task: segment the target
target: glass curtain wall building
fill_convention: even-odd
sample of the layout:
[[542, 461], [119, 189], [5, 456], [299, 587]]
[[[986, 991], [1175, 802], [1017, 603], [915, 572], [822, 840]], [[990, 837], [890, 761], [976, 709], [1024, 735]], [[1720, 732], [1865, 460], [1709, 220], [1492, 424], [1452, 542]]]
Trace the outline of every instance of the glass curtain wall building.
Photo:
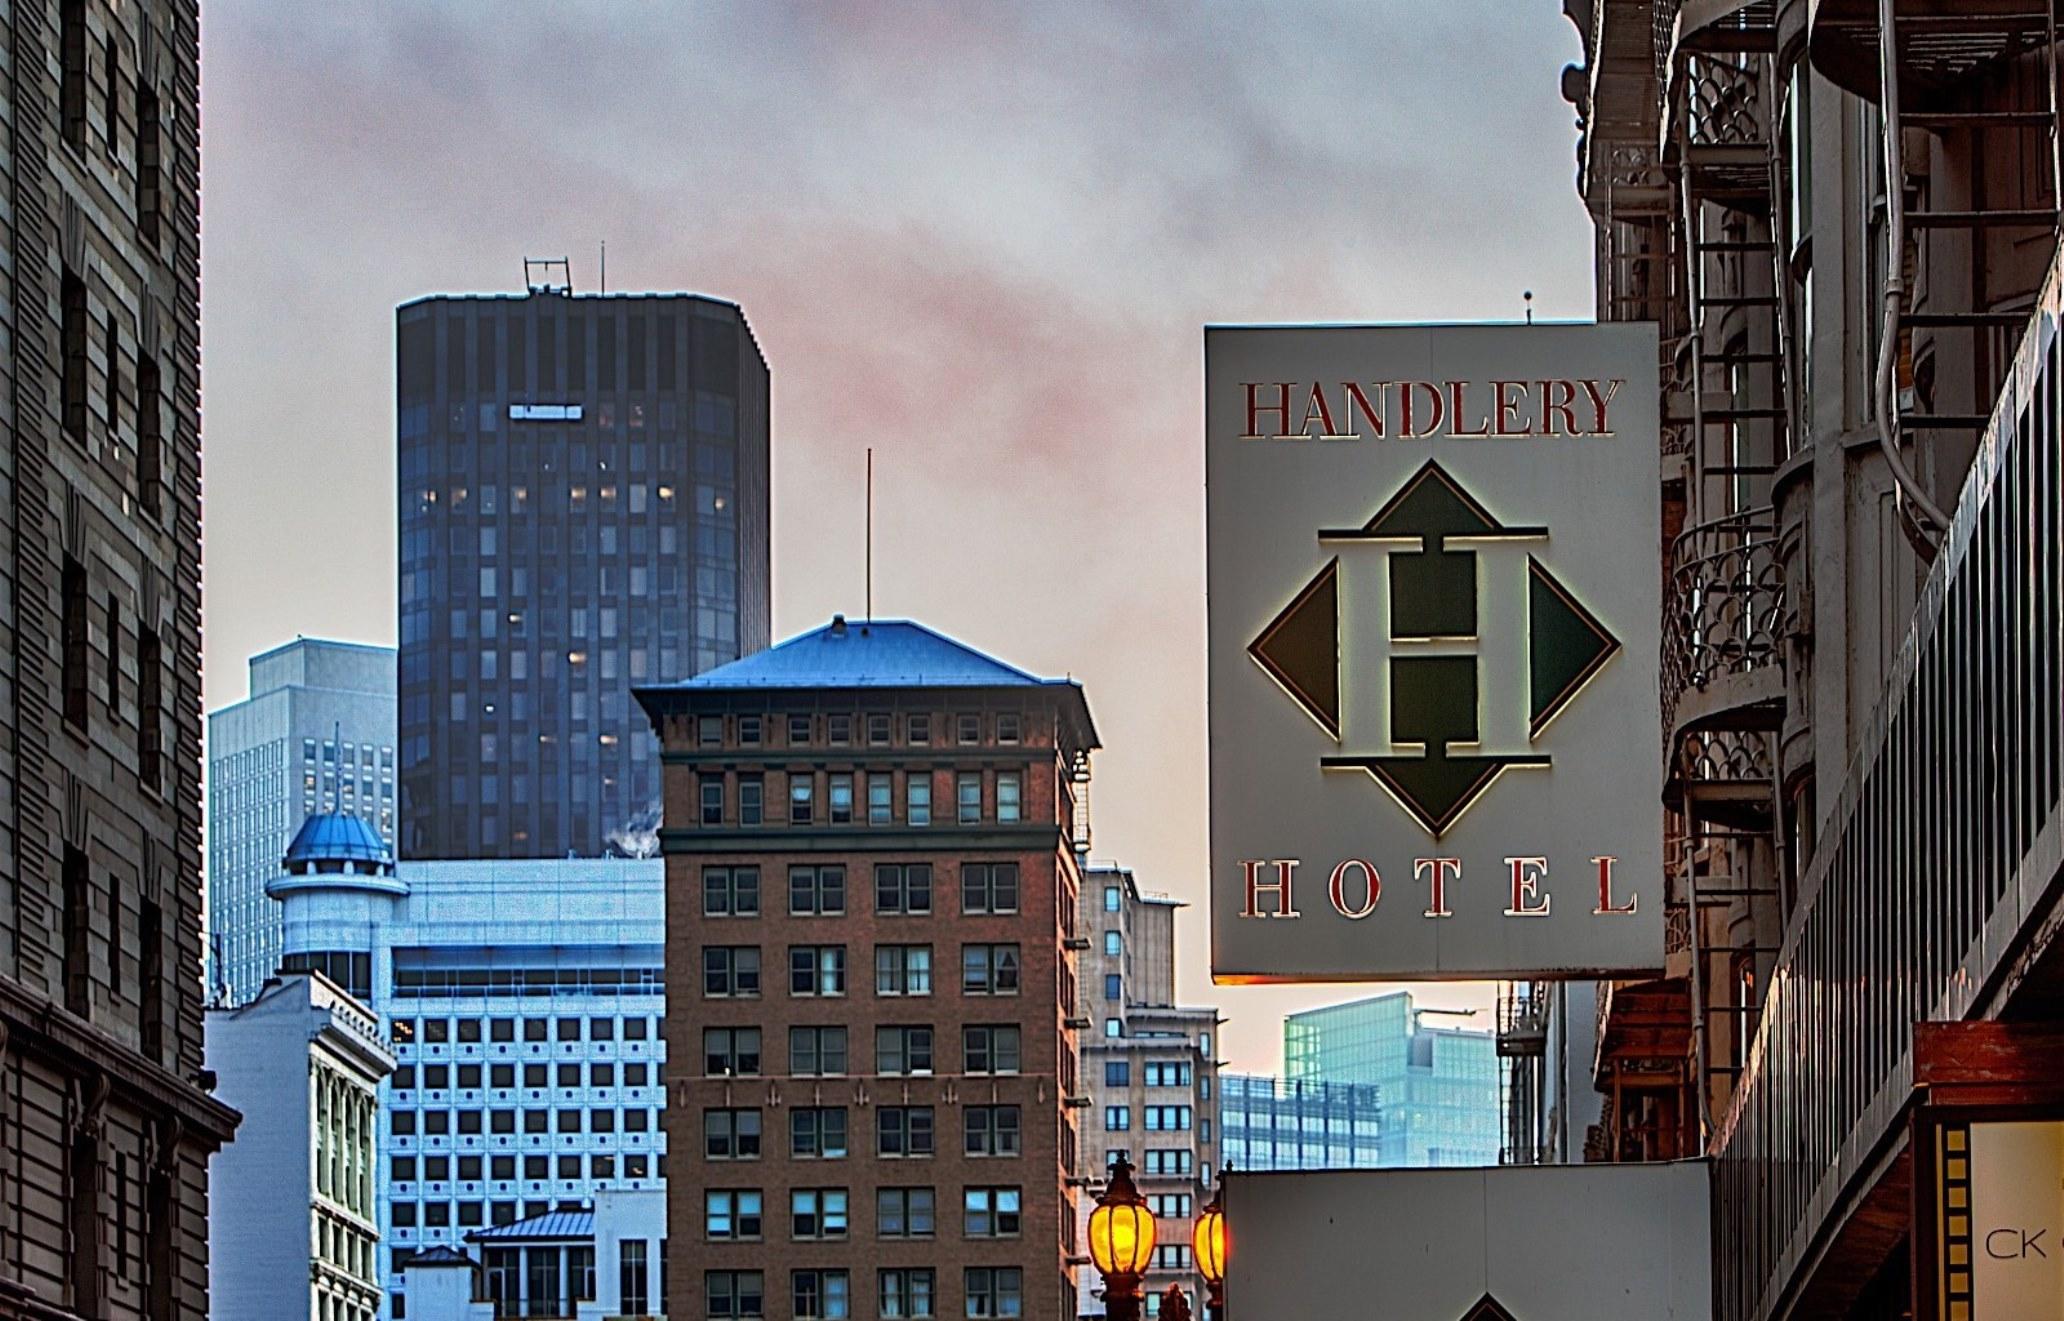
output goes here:
[[1221, 1074], [1220, 1127], [1223, 1157], [1228, 1168], [1247, 1172], [1372, 1168], [1383, 1165], [1381, 1091], [1375, 1085], [1314, 1079], [1294, 1080], [1264, 1076]]
[[689, 294], [575, 295], [565, 286], [535, 286], [523, 295], [433, 295], [398, 308], [400, 854], [406, 858], [535, 858], [655, 853], [659, 806], [658, 744], [628, 695], [633, 685], [679, 680], [768, 645], [768, 369], [739, 307]]
[[1409, 993], [1397, 993], [1294, 1014], [1284, 1020], [1287, 1081], [1372, 1084], [1379, 1089], [1384, 1111], [1380, 1165], [1413, 1167], [1496, 1165], [1502, 1152], [1500, 1073], [1493, 1033], [1427, 1025]]

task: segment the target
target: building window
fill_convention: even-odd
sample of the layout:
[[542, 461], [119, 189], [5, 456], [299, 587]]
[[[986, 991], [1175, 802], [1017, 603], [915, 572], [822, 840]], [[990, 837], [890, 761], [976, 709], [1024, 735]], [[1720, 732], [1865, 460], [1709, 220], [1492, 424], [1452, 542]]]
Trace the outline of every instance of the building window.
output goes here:
[[1104, 1117], [1104, 1130], [1110, 1132], [1129, 1131], [1131, 1126], [1131, 1114], [1129, 1106], [1106, 1106]]
[[1191, 1246], [1186, 1244], [1160, 1244], [1155, 1247], [1154, 1258], [1155, 1268], [1163, 1270], [1188, 1270], [1191, 1266]]
[[1185, 1061], [1155, 1061], [1144, 1064], [1144, 1082], [1147, 1087], [1187, 1087], [1191, 1084], [1192, 1072], [1190, 1064]]
[[935, 1191], [931, 1188], [906, 1187], [886, 1187], [877, 1191], [877, 1221], [878, 1235], [883, 1238], [931, 1238], [935, 1232]]
[[759, 826], [763, 824], [764, 798], [764, 779], [760, 774], [740, 775], [738, 784], [739, 802], [739, 825], [744, 826]]
[[793, 1318], [797, 1321], [840, 1321], [849, 1316], [848, 1276], [845, 1270], [800, 1270], [792, 1273]]
[[722, 826], [724, 814], [724, 782], [721, 774], [701, 776], [700, 791], [701, 823], [706, 826]]
[[790, 747], [807, 746], [811, 741], [811, 717], [804, 715], [790, 715], [787, 721], [787, 742]]
[[893, 776], [885, 772], [876, 772], [867, 777], [868, 819], [869, 825], [887, 825], [893, 822]]
[[761, 1037], [759, 1028], [741, 1027], [737, 1028], [708, 1028], [704, 1029], [705, 1075], [714, 1077], [737, 1076], [755, 1076], [760, 1073]]
[[839, 996], [845, 994], [845, 946], [790, 946], [791, 974], [791, 995], [799, 997], [824, 996]]
[[719, 1108], [704, 1110], [705, 1156], [712, 1160], [733, 1160], [758, 1159], [761, 1148], [761, 1112], [755, 1108]]
[[1004, 772], [997, 775], [997, 821], [1002, 822], [1016, 822], [1022, 820], [1022, 778], [1018, 772]]
[[842, 1107], [798, 1107], [790, 1111], [791, 1157], [801, 1159], [837, 1159], [847, 1156], [847, 1111]]
[[837, 713], [827, 716], [827, 742], [835, 746], [845, 746], [851, 743], [852, 718], [850, 714]]
[[1016, 1187], [970, 1187], [965, 1190], [964, 1213], [964, 1236], [971, 1239], [1019, 1236], [1021, 1225], [1021, 1190]]
[[934, 1154], [934, 1114], [931, 1106], [877, 1106], [877, 1155], [884, 1157], [928, 1157]]
[[873, 746], [885, 746], [891, 742], [891, 716], [887, 713], [871, 713], [866, 718], [867, 742]]
[[981, 776], [979, 772], [959, 772], [956, 777], [958, 822], [963, 825], [979, 823], [982, 819], [981, 810], [982, 805]]
[[1192, 1108], [1188, 1106], [1158, 1106], [1150, 1105], [1145, 1108], [1145, 1128], [1150, 1131], [1189, 1131], [1192, 1126]]
[[804, 916], [842, 915], [845, 911], [845, 870], [843, 866], [799, 866], [789, 868], [789, 910], [791, 915]]
[[705, 1273], [705, 1295], [707, 1316], [713, 1321], [758, 1321], [764, 1314], [762, 1273], [758, 1271], [714, 1271]]
[[699, 745], [705, 747], [721, 747], [723, 742], [723, 717], [719, 715], [704, 715], [697, 718], [697, 740]]
[[931, 947], [927, 945], [883, 945], [876, 947], [876, 993], [880, 996], [928, 996], [931, 992]]
[[[61, 397], [63, 430], [82, 446], [88, 438], [87, 400], [89, 324], [86, 283], [82, 276], [66, 267], [61, 278]], [[64, 0], [67, 12], [82, 0]]]
[[703, 869], [704, 909], [705, 917], [742, 916], [756, 916], [759, 911], [759, 875], [757, 867], [709, 867]]
[[957, 716], [956, 723], [957, 742], [963, 745], [979, 744], [981, 740], [981, 716], [977, 713], [963, 713]]
[[965, 1270], [966, 1314], [967, 1318], [1017, 1318], [1023, 1315], [1022, 1288], [1022, 1269], [1014, 1267], [970, 1267]]
[[836, 1076], [847, 1072], [847, 1028], [840, 1026], [807, 1026], [789, 1028], [790, 1075], [795, 1076]]
[[876, 1073], [886, 1075], [930, 1075], [933, 1071], [933, 1030], [928, 1026], [908, 1026], [897, 1025], [876, 1027]]
[[1019, 908], [1019, 876], [1017, 863], [964, 863], [961, 869], [963, 914], [985, 913], [998, 914], [1016, 913]]
[[932, 871], [929, 863], [878, 864], [875, 869], [877, 913], [904, 915], [930, 913], [932, 906]]
[[1107, 1060], [1105, 1064], [1105, 1086], [1128, 1086], [1130, 1082], [1130, 1062], [1126, 1060]]
[[853, 821], [854, 799], [853, 776], [848, 772], [829, 775], [829, 789], [830, 821], [834, 824], [849, 824]]
[[846, 1238], [848, 1233], [848, 1192], [844, 1189], [794, 1189], [791, 1194], [792, 1238], [798, 1240], [834, 1240]]
[[136, 202], [140, 235], [149, 248], [156, 249], [160, 241], [162, 178], [161, 112], [159, 97], [155, 88], [140, 79], [137, 85], [137, 110], [138, 124]]
[[1121, 999], [1122, 985], [1121, 975], [1116, 973], [1107, 973], [1104, 979], [1104, 1000], [1109, 1001], [1117, 1001]]
[[965, 1107], [965, 1136], [964, 1153], [970, 1156], [1015, 1156], [1019, 1154], [1020, 1110], [1017, 1105], [977, 1105]]
[[64, 719], [77, 729], [84, 730], [87, 723], [90, 686], [90, 653], [87, 574], [83, 564], [68, 555], [64, 558], [61, 573], [61, 613], [60, 628], [63, 645], [62, 683]]
[[757, 1190], [711, 1190], [706, 1193], [706, 1237], [711, 1240], [759, 1240], [762, 1235], [762, 1193]]
[[1021, 1035], [1019, 1027], [1012, 1025], [968, 1025], [963, 1027], [964, 1071], [970, 1074], [1018, 1074], [1021, 1066]]
[[980, 944], [963, 946], [963, 993], [969, 995], [1016, 995], [1019, 988], [1020, 946], [1013, 944]]
[[908, 740], [912, 745], [925, 746], [930, 744], [930, 716], [925, 713], [914, 713], [907, 717]]
[[1120, 932], [1116, 930], [1106, 930], [1104, 934], [1104, 953], [1108, 956], [1120, 956], [1122, 952], [1122, 938]]
[[1120, 912], [1121, 891], [1119, 887], [1115, 885], [1107, 885], [1103, 891], [1103, 907], [1106, 912]]
[[920, 1321], [934, 1316], [934, 1271], [929, 1268], [892, 1268], [879, 1271], [879, 1315], [883, 1321]]
[[635, 1315], [647, 1312], [649, 1303], [647, 1270], [648, 1266], [647, 1241], [640, 1239], [623, 1239], [618, 1242], [619, 1307], [622, 1312]]
[[932, 787], [929, 772], [910, 772], [906, 778], [906, 823], [914, 827], [929, 826], [931, 822], [931, 793]]
[[809, 772], [792, 772], [789, 777], [790, 821], [791, 825], [810, 825], [814, 816], [814, 783]]
[[759, 746], [762, 741], [762, 718], [758, 715], [739, 715], [738, 720], [738, 738], [741, 745], [749, 747]]
[[760, 952], [758, 948], [745, 946], [735, 947], [710, 946], [704, 948], [705, 995], [709, 997], [757, 997], [760, 992]]
[[61, 108], [63, 140], [75, 148], [83, 150], [85, 146], [88, 90], [86, 0], [60, 0]]
[[1021, 716], [1017, 713], [1001, 713], [996, 716], [996, 741], [1001, 744], [1017, 744], [1021, 742]]
[[1120, 1037], [1122, 1032], [1121, 1023], [1117, 1017], [1104, 1019], [1104, 1037], [1114, 1039]]

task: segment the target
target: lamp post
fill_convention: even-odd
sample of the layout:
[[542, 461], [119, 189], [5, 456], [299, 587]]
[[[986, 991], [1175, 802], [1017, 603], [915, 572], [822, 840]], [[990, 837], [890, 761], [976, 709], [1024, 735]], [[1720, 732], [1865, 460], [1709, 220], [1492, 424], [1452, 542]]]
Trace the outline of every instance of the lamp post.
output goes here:
[[1196, 1264], [1206, 1283], [1209, 1321], [1227, 1321], [1223, 1287], [1228, 1247], [1228, 1239], [1222, 1201], [1224, 1172], [1222, 1171], [1212, 1197], [1195, 1221], [1193, 1232], [1193, 1245]]
[[1130, 1161], [1122, 1152], [1111, 1167], [1109, 1182], [1090, 1217], [1088, 1231], [1090, 1256], [1105, 1281], [1105, 1298], [1108, 1321], [1139, 1321], [1142, 1305], [1139, 1280], [1150, 1262], [1156, 1238], [1156, 1220], [1133, 1182]]
[[1164, 1295], [1159, 1321], [1192, 1321], [1192, 1310], [1186, 1292], [1178, 1285], [1171, 1285]]

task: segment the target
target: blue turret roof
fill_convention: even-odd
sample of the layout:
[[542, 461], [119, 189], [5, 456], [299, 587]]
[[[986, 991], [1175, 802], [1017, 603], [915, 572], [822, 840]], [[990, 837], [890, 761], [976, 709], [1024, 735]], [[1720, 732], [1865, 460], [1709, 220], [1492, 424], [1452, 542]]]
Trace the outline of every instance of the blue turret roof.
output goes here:
[[392, 864], [391, 853], [370, 825], [357, 816], [342, 812], [312, 814], [304, 822], [289, 846], [283, 861], [286, 866], [317, 861], [348, 861], [379, 864]]

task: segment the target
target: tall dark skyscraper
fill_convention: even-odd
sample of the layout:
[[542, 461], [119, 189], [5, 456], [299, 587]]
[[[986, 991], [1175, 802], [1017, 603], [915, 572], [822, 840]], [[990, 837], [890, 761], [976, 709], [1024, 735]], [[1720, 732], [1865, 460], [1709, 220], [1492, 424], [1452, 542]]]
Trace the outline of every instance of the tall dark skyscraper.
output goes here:
[[233, 1135], [239, 1116], [211, 1095], [202, 1072], [201, 920], [199, 10], [194, 0], [111, 3], [9, 5], [5, 16], [7, 185], [0, 193], [0, 322], [9, 328], [0, 349], [0, 593], [0, 1020], [0, 1320], [207, 1317], [209, 1157]]
[[629, 695], [633, 685], [684, 679], [769, 643], [769, 371], [739, 307], [692, 294], [574, 295], [563, 285], [532, 285], [524, 295], [433, 295], [398, 308], [400, 851], [411, 859], [587, 856], [648, 848], [659, 817], [658, 743]]

